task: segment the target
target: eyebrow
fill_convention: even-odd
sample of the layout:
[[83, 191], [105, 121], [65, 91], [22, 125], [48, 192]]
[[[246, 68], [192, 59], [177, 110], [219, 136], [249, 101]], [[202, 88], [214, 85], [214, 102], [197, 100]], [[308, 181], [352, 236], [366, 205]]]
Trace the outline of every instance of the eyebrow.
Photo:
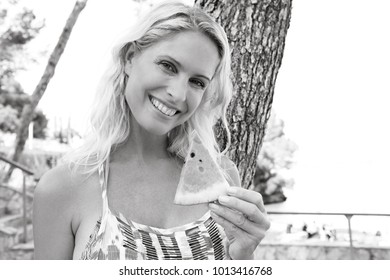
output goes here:
[[[182, 64], [172, 57], [168, 55], [163, 55], [165, 56], [161, 56], [167, 58], [171, 60], [181, 68], [183, 68], [182, 65]], [[206, 76], [201, 74], [197, 74], [196, 76], [201, 77], [205, 79], [209, 82], [212, 80]]]

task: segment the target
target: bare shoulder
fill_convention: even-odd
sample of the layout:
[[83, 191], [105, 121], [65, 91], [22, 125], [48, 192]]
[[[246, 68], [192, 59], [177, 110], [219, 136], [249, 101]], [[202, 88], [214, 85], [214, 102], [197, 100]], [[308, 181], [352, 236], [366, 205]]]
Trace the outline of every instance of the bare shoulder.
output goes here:
[[47, 195], [56, 197], [59, 195], [65, 195], [68, 193], [64, 190], [65, 186], [71, 187], [71, 171], [67, 165], [60, 165], [50, 170], [43, 174], [43, 175], [40, 179], [38, 184], [35, 190], [35, 195], [40, 195], [47, 196]]
[[225, 155], [221, 156], [221, 168], [225, 171], [229, 178], [228, 179], [229, 184], [232, 186], [241, 186], [241, 181], [238, 169], [234, 162], [229, 158]]
[[72, 257], [74, 242], [74, 238], [72, 226], [72, 220], [75, 214], [77, 207], [75, 207], [76, 201], [75, 185], [70, 170], [67, 165], [60, 165], [44, 173], [34, 191], [33, 218], [34, 232], [35, 258], [42, 259], [67, 259]]
[[38, 183], [35, 189], [34, 194], [34, 203], [43, 203], [48, 206], [52, 206], [58, 208], [63, 207], [66, 213], [72, 209], [67, 209], [77, 196], [78, 185], [79, 186], [81, 182], [81, 176], [71, 171], [68, 165], [64, 164], [61, 164], [43, 174]]
[[81, 190], [80, 186], [84, 184], [88, 181], [87, 175], [84, 175], [77, 171], [73, 172], [67, 164], [61, 164], [43, 174], [38, 183], [34, 193], [34, 198], [37, 197], [50, 200], [45, 202], [52, 203], [49, 201], [56, 201], [62, 204], [70, 202], [71, 199], [77, 198], [78, 194]]

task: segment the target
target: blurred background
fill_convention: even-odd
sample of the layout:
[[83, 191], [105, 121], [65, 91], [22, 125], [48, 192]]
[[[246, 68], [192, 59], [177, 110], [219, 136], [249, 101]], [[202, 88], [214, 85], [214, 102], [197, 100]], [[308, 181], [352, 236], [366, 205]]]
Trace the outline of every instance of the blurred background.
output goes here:
[[[257, 252], [258, 259], [390, 259], [390, 216], [388, 163], [390, 156], [389, 107], [390, 85], [387, 80], [390, 75], [390, 40], [389, 36], [390, 22], [387, 12], [390, 8], [390, 2], [385, 0], [364, 1], [360, 0], [294, 0], [283, 60], [277, 79], [273, 103], [273, 111], [259, 158], [257, 170], [252, 189], [262, 192], [272, 223], [270, 231]], [[56, 165], [63, 153], [80, 143], [87, 125], [87, 117], [94, 92], [107, 60], [111, 46], [123, 29], [131, 24], [138, 15], [155, 1], [116, 0], [112, 1], [89, 1], [76, 23], [62, 57], [38, 107], [21, 162], [34, 174], [28, 177], [17, 168], [8, 180], [0, 185], [0, 259], [30, 259], [33, 253], [31, 215], [32, 193], [37, 180], [43, 172]], [[74, 5], [74, 1], [24, 0], [14, 1], [0, 0], [1, 71], [0, 118], [0, 154], [7, 158], [13, 149], [15, 133], [23, 106], [41, 78], [50, 54]], [[5, 177], [10, 164], [0, 160], [0, 179]]]

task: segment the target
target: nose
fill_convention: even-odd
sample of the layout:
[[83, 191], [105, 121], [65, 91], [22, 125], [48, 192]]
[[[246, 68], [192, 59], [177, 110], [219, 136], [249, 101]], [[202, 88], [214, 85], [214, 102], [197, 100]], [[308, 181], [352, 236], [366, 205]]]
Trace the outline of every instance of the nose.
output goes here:
[[187, 92], [188, 88], [187, 87], [188, 85], [185, 78], [181, 78], [177, 77], [177, 78], [171, 80], [171, 81], [168, 87], [168, 94], [172, 97], [173, 101], [178, 102], [183, 102], [186, 100]]

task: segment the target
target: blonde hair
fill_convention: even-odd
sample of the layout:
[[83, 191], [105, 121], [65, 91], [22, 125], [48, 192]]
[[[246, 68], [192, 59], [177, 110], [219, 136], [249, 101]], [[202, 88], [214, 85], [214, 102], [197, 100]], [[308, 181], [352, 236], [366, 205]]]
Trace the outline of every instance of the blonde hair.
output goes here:
[[[183, 159], [187, 154], [189, 143], [189, 136], [192, 130], [196, 130], [213, 157], [219, 162], [222, 154], [226, 151], [230, 144], [230, 133], [227, 125], [226, 114], [227, 107], [232, 97], [232, 87], [230, 77], [231, 72], [230, 65], [231, 61], [229, 44], [225, 33], [221, 26], [215, 22], [212, 18], [199, 8], [188, 6], [180, 2], [170, 2], [161, 4], [153, 9], [119, 40], [118, 44], [114, 47], [110, 64], [99, 85], [92, 108], [90, 119], [91, 129], [83, 145], [66, 155], [64, 160], [72, 166], [85, 167], [83, 173], [92, 174], [109, 156], [111, 149], [126, 141], [131, 131], [130, 124], [131, 112], [123, 94], [127, 80], [124, 69], [127, 57], [136, 51], [141, 51], [168, 37], [184, 31], [197, 31], [207, 36], [217, 46], [220, 61], [215, 73], [203, 96], [200, 105], [188, 121], [172, 130], [168, 134], [169, 141], [168, 152]], [[221, 119], [227, 135], [228, 145], [222, 153], [215, 138], [213, 127], [218, 119]]]

